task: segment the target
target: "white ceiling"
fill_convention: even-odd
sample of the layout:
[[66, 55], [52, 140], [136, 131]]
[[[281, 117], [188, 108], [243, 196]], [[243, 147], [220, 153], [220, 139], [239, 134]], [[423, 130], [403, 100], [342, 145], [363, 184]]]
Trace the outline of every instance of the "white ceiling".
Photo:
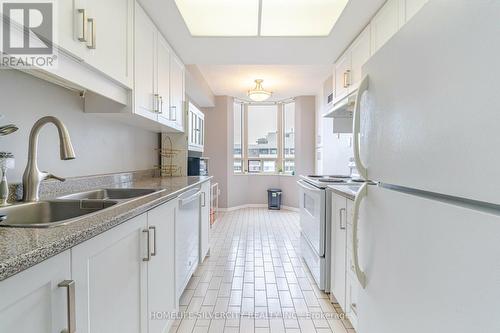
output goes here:
[[226, 95], [248, 100], [246, 92], [255, 86], [254, 79], [264, 79], [263, 85], [264, 89], [273, 92], [273, 96], [268, 100], [279, 100], [302, 95], [315, 95], [324, 82], [332, 72], [332, 65], [198, 65], [199, 69], [215, 95]]
[[255, 79], [264, 79], [264, 88], [274, 92], [273, 100], [294, 96], [315, 94], [319, 89], [326, 78], [331, 74], [332, 64], [349, 44], [363, 29], [385, 0], [350, 0], [328, 37], [192, 37], [173, 0], [139, 0], [173, 48], [185, 64], [197, 65], [215, 95], [229, 95], [242, 98], [246, 96], [246, 91], [253, 87]]

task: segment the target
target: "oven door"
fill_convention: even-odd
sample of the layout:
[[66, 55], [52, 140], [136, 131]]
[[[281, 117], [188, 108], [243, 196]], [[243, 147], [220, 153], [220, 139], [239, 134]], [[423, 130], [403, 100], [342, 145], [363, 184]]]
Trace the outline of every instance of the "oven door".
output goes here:
[[302, 234], [307, 240], [313, 250], [322, 258], [325, 254], [325, 234], [326, 230], [325, 221], [325, 217], [326, 191], [313, 186], [302, 180], [298, 180], [298, 184], [300, 188], [300, 194], [299, 198], [300, 202], [300, 222]]

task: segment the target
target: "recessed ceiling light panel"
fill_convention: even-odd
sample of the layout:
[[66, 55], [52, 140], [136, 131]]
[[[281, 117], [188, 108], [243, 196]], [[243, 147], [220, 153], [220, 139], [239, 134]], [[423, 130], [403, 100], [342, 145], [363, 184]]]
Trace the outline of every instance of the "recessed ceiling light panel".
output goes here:
[[192, 36], [258, 36], [259, 0], [174, 0]]
[[349, 0], [262, 0], [261, 36], [328, 36], [343, 10]]

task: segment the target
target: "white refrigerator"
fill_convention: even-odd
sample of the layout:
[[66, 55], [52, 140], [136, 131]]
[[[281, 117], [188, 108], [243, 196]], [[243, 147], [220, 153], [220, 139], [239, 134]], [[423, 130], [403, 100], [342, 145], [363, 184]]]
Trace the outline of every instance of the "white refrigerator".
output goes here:
[[360, 174], [378, 185], [364, 185], [355, 202], [353, 222], [353, 260], [359, 285], [357, 300], [358, 333], [463, 333], [467, 332], [496, 333], [500, 331], [500, 0], [431, 0], [390, 41], [373, 56], [363, 68], [364, 79], [360, 86], [354, 118], [354, 153]]

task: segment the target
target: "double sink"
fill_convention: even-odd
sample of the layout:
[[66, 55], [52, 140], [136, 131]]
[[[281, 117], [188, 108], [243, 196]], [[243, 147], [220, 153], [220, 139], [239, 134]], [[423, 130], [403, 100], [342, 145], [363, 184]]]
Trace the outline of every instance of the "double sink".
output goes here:
[[75, 220], [75, 218], [84, 216], [113, 206], [121, 202], [145, 196], [162, 190], [147, 189], [117, 188], [115, 189], [101, 189], [67, 195], [53, 200], [28, 203], [16, 204], [8, 207], [0, 208], [0, 227], [42, 228], [47, 228], [67, 224]]

